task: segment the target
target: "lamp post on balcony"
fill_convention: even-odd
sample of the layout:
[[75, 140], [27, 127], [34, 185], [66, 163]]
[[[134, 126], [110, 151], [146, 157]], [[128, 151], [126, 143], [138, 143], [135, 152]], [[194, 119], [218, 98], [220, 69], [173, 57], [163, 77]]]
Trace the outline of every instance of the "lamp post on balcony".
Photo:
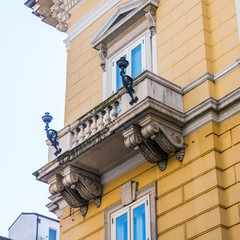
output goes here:
[[52, 145], [56, 150], [57, 151], [53, 154], [56, 156], [61, 153], [62, 148], [58, 148], [59, 143], [58, 143], [57, 139], [58, 135], [57, 131], [53, 129], [49, 129], [49, 124], [52, 120], [53, 118], [47, 111], [44, 116], [42, 118], [43, 122], [46, 124], [45, 129], [47, 136], [48, 140], [50, 141]]
[[129, 104], [132, 105], [138, 101], [138, 97], [133, 97], [133, 93], [135, 92], [133, 88], [132, 87], [133, 83], [133, 79], [129, 76], [125, 74], [125, 69], [129, 64], [129, 62], [124, 58], [126, 57], [122, 57], [117, 61], [117, 65], [121, 70], [120, 74], [122, 78], [122, 81], [123, 85], [126, 89], [131, 98], [131, 102], [130, 100]]

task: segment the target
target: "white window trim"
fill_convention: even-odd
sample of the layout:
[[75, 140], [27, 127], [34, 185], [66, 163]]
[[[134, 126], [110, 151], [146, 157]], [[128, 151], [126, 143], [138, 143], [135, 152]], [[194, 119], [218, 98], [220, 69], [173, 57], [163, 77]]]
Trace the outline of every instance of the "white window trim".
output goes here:
[[[149, 197], [149, 210], [150, 208], [149, 218], [148, 222], [150, 223], [149, 229], [151, 238], [148, 240], [153, 239], [157, 239], [157, 226], [156, 207], [156, 184], [155, 182], [151, 184], [136, 192], [136, 201], [130, 204], [135, 204], [138, 200], [140, 201], [146, 197]], [[105, 210], [104, 215], [104, 222], [105, 236], [105, 240], [112, 240], [111, 235], [111, 218], [115, 212], [121, 211], [119, 210], [125, 208], [122, 203], [121, 201], [111, 206], [111, 207]]]
[[145, 215], [146, 235], [146, 239], [149, 240], [151, 239], [150, 222], [151, 217], [150, 214], [150, 202], [149, 195], [147, 195], [127, 206], [119, 210], [111, 215], [111, 240], [116, 240], [116, 219], [126, 213], [128, 214], [128, 239], [134, 239], [134, 235], [133, 226], [134, 226], [133, 219], [133, 210], [142, 205], [143, 204], [145, 204]]
[[236, 9], [237, 21], [238, 25], [238, 29], [239, 41], [240, 39], [240, 0], [235, 0]]
[[[112, 214], [111, 217], [111, 240], [116, 240], [116, 219], [122, 215], [127, 213], [128, 223], [130, 222], [130, 208], [126, 208], [125, 206], [125, 208], [120, 210], [120, 211], [117, 212]], [[130, 239], [129, 223], [128, 226], [128, 239]]]
[[142, 72], [146, 70], [146, 34], [143, 34], [127, 45], [119, 52], [109, 59], [109, 65], [111, 69], [109, 69], [109, 70], [111, 74], [111, 84], [112, 88], [111, 90], [112, 94], [116, 92], [116, 63], [122, 56], [126, 55], [126, 59], [128, 59], [129, 63], [129, 65], [126, 70], [126, 74], [130, 76], [131, 76], [132, 71], [131, 67], [132, 67], [131, 61], [132, 63], [131, 56], [131, 51], [140, 44], [142, 44], [141, 50], [142, 66]]
[[[112, 68], [110, 59], [123, 49], [127, 45], [137, 39], [141, 34], [145, 33], [145, 54], [144, 61], [146, 65], [143, 70], [147, 70], [157, 74], [157, 65], [156, 30], [156, 10], [159, 5], [160, 0], [130, 0], [117, 6], [95, 33], [89, 41], [93, 48], [97, 50], [101, 60], [100, 64], [103, 70], [103, 101], [112, 95], [115, 90], [115, 83], [112, 82], [112, 77], [113, 73], [111, 72]], [[119, 22], [115, 22], [123, 13], [128, 13]]]

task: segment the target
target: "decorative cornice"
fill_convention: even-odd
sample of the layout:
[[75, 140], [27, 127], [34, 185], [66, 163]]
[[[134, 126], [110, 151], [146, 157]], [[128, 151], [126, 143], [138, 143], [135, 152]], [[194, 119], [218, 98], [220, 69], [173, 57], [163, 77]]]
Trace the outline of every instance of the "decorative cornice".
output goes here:
[[154, 0], [132, 0], [121, 4], [121, 5], [117, 6], [95, 33], [89, 41], [93, 48], [99, 49], [99, 44], [103, 44], [108, 45], [110, 40], [115, 36], [119, 35], [128, 28], [145, 15], [145, 17], [148, 23], [148, 28], [152, 28], [156, 26], [156, 18], [155, 13], [158, 6], [159, 2], [158, 0], [152, 1]]
[[214, 83], [218, 82], [219, 81], [227, 75], [231, 73], [240, 67], [240, 58], [238, 59], [237, 59], [232, 63], [230, 64], [226, 67], [214, 75], [210, 74], [212, 73], [207, 73], [203, 75], [194, 81], [192, 82], [182, 89], [182, 93], [185, 94], [189, 92], [197, 87], [206, 81], [210, 81]]
[[63, 41], [65, 42], [67, 51], [69, 50], [70, 42], [80, 34], [91, 25], [96, 21], [103, 15], [119, 2], [121, 0], [103, 0], [95, 7], [91, 10], [79, 20], [66, 32], [68, 35], [68, 37]]
[[217, 124], [221, 124], [228, 119], [233, 116], [240, 113], [240, 87], [218, 100], [214, 99], [215, 98], [210, 97], [196, 106], [185, 112], [185, 125], [183, 129], [183, 135], [184, 137], [198, 130], [198, 129], [211, 122], [213, 122]]
[[76, 7], [78, 7], [83, 4], [86, 0], [38, 0], [32, 1], [28, 1], [24, 4], [33, 9], [33, 13], [43, 19], [41, 20], [53, 26], [57, 29], [62, 32], [66, 32], [68, 28], [68, 23], [70, 20], [71, 14]]

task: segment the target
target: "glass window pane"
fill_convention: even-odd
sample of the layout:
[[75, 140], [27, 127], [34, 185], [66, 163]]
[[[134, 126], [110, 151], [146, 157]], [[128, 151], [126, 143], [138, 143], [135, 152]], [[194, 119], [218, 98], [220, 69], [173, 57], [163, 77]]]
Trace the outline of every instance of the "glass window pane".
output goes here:
[[145, 214], [145, 204], [142, 205], [138, 207], [133, 210], [133, 216], [134, 234], [134, 240], [146, 240], [146, 231]]
[[56, 240], [56, 230], [50, 229], [49, 230], [49, 240]]
[[116, 219], [116, 240], [127, 240], [128, 238], [128, 232], [126, 231], [128, 231], [127, 227], [128, 229], [127, 223], [127, 219], [128, 217], [126, 212], [125, 214], [117, 218]]
[[142, 57], [141, 48], [141, 44], [138, 45], [138, 46], [131, 51], [131, 55], [132, 69], [132, 78], [134, 78], [142, 72]]

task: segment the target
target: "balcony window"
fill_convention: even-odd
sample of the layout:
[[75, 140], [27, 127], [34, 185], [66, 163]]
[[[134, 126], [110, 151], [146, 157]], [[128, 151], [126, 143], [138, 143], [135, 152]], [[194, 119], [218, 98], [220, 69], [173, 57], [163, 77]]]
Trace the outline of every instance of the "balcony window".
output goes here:
[[117, 6], [110, 15], [95, 33], [90, 40], [90, 44], [97, 50], [100, 58], [100, 64], [103, 70], [103, 100], [105, 100], [118, 90], [122, 85], [120, 73], [116, 63], [124, 55], [129, 62], [129, 66], [127, 68], [127, 74], [133, 78], [137, 76], [141, 73], [146, 70], [157, 73], [157, 68], [156, 27], [156, 20], [155, 13], [159, 4], [159, 0], [131, 0]]
[[110, 64], [112, 67], [111, 71], [112, 75], [112, 93], [116, 92], [118, 89], [122, 87], [122, 79], [120, 75], [120, 70], [116, 63], [121, 57], [125, 57], [129, 62], [129, 65], [126, 70], [126, 74], [134, 78], [144, 71], [146, 68], [145, 39], [145, 35], [140, 37], [136, 40], [131, 43], [124, 49], [118, 53], [113, 56], [110, 60]]

